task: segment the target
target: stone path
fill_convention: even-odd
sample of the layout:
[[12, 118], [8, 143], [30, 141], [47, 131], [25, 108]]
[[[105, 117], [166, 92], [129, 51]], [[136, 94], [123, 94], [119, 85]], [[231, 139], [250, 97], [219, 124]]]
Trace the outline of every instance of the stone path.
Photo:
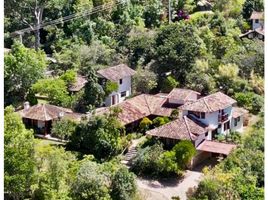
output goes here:
[[145, 136], [142, 137], [134, 140], [132, 140], [132, 143], [128, 149], [128, 152], [126, 153], [121, 161], [121, 163], [126, 165], [129, 168], [131, 164], [132, 159], [136, 156], [137, 152], [137, 148], [138, 144], [142, 142], [143, 140], [144, 142]]

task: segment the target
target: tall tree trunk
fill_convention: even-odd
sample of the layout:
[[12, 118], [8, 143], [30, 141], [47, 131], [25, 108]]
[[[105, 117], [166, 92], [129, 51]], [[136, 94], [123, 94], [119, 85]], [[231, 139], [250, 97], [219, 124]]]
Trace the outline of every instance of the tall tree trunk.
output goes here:
[[41, 6], [41, 8], [37, 6], [36, 5], [35, 12], [36, 23], [35, 38], [35, 50], [38, 50], [40, 46], [40, 26], [42, 22], [43, 9]]

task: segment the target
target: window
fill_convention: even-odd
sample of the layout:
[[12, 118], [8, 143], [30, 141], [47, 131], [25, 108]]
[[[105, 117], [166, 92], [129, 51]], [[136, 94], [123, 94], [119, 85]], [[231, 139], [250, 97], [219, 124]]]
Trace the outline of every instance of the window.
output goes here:
[[240, 117], [236, 118], [234, 120], [234, 126], [237, 126], [238, 122], [240, 122]]
[[224, 131], [231, 129], [230, 128], [230, 122], [229, 121], [225, 123], [224, 124]]
[[203, 112], [201, 112], [201, 119], [205, 119], [205, 113]]
[[206, 138], [208, 136], [208, 132], [206, 132], [205, 134]]
[[259, 23], [259, 19], [255, 19], [255, 23]]
[[121, 93], [121, 97], [125, 97], [126, 95], [126, 91], [122, 92]]
[[240, 122], [240, 117], [239, 118], [238, 116], [237, 121]]
[[122, 84], [123, 80], [121, 79], [119, 80], [120, 86]]

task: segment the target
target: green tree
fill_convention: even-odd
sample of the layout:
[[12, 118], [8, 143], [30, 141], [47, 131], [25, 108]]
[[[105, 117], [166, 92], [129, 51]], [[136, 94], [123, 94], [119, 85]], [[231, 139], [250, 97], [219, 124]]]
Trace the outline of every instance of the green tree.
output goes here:
[[25, 48], [21, 43], [15, 43], [12, 47], [11, 53], [5, 54], [4, 61], [5, 65], [4, 72], [4, 84], [5, 104], [7, 105], [13, 103], [20, 102], [24, 100], [30, 89], [32, 84], [33, 84], [39, 79], [43, 77], [46, 66], [46, 62], [45, 55], [43, 51], [35, 51], [31, 49]]
[[164, 12], [163, 6], [161, 1], [154, 0], [150, 0], [145, 7], [144, 10], [143, 16], [145, 21], [145, 25], [147, 28], [158, 27], [160, 26], [161, 22], [161, 15], [163, 15], [163, 10]]
[[14, 107], [6, 107], [4, 117], [4, 180], [4, 189], [8, 196], [12, 199], [24, 199], [29, 193], [32, 182], [33, 184], [35, 162], [34, 161], [34, 139], [33, 132], [29, 130], [26, 130], [18, 114], [14, 112]]
[[112, 114], [102, 116], [98, 116], [92, 117], [89, 121], [83, 122], [78, 126], [74, 134], [70, 137], [70, 141], [69, 146], [78, 150], [83, 150], [94, 155], [98, 159], [109, 159], [119, 153], [122, 147], [121, 144], [120, 136], [124, 133], [124, 129], [121, 124], [117, 119], [116, 114], [110, 113]]
[[126, 167], [121, 167], [123, 168], [118, 169], [114, 175], [113, 174], [111, 188], [112, 189], [111, 193], [111, 197], [114, 199], [119, 200], [129, 200], [134, 199], [135, 195], [137, 191], [137, 186], [135, 180], [135, 176], [132, 172], [131, 174]]
[[134, 74], [132, 81], [133, 79], [132, 85], [133, 83], [133, 89], [134, 93], [151, 93], [149, 92], [157, 87], [157, 75], [152, 71], [151, 70], [138, 68], [135, 75]]
[[67, 86], [70, 86], [76, 82], [77, 74], [74, 70], [67, 70], [65, 73], [60, 76], [60, 80], [61, 79], [65, 82]]
[[76, 163], [75, 157], [71, 152], [66, 152], [63, 148], [59, 148], [48, 145], [42, 145], [40, 144], [36, 146], [36, 151], [35, 155], [37, 174], [37, 181], [32, 187], [34, 191], [33, 194], [33, 199], [42, 199], [46, 200], [55, 199], [64, 199], [68, 200], [71, 199], [70, 196], [71, 189], [70, 185], [74, 180], [75, 175], [73, 170], [73, 166], [77, 164]]
[[176, 88], [179, 84], [176, 80], [176, 79], [171, 76], [167, 76], [169, 77], [166, 77], [163, 81], [161, 89], [162, 92], [169, 93], [172, 89]]
[[181, 80], [181, 83], [183, 83], [187, 74], [191, 71], [194, 61], [194, 60], [200, 56], [204, 47], [204, 43], [200, 38], [197, 33], [197, 29], [193, 25], [182, 22], [178, 23], [174, 23], [166, 26], [161, 27], [156, 37], [156, 46], [157, 46], [155, 55], [155, 59], [158, 64], [156, 69], [159, 75], [162, 75], [162, 73], [170, 72], [171, 71], [176, 79], [177, 80]]
[[184, 169], [189, 163], [194, 156], [195, 156], [196, 152], [196, 150], [194, 146], [191, 141], [186, 140], [182, 140], [184, 141], [181, 141], [173, 147], [172, 151], [176, 152], [175, 153], [176, 160], [178, 163], [178, 167], [179, 165], [180, 169]]
[[105, 92], [105, 96], [107, 96], [113, 92], [118, 90], [118, 86], [119, 87], [117, 83], [115, 82], [110, 81], [108, 80], [105, 84], [104, 90]]
[[64, 106], [68, 107], [68, 106], [70, 102], [70, 98], [68, 94], [67, 87], [67, 86], [64, 80], [60, 79], [49, 78], [47, 79], [43, 79], [37, 80], [39, 81], [32, 85], [32, 90], [36, 93], [43, 95], [45, 95], [48, 99], [49, 103], [56, 105]]
[[85, 88], [84, 98], [85, 104], [86, 106], [90, 106], [93, 107], [102, 105], [103, 102], [105, 97], [105, 93], [103, 89], [98, 83], [98, 78], [96, 74], [94, 69], [90, 69], [88, 72], [87, 77], [88, 82], [86, 83]]
[[51, 131], [52, 135], [61, 139], [66, 139], [68, 140], [70, 136], [74, 133], [77, 125], [77, 123], [71, 120], [67, 119], [63, 119], [58, 121], [53, 122], [52, 126], [52, 130]]
[[72, 195], [74, 199], [81, 200], [89, 199], [94, 200], [110, 200], [112, 199], [109, 193], [110, 182], [109, 177], [106, 176], [103, 172], [100, 167], [97, 163], [91, 161], [87, 161], [82, 164], [77, 174], [77, 177], [72, 187]]

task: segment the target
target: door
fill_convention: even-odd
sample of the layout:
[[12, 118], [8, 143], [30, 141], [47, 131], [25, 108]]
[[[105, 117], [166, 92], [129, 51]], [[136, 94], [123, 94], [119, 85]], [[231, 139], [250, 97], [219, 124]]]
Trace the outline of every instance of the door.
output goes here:
[[116, 104], [116, 95], [113, 95], [112, 98], [112, 105]]

